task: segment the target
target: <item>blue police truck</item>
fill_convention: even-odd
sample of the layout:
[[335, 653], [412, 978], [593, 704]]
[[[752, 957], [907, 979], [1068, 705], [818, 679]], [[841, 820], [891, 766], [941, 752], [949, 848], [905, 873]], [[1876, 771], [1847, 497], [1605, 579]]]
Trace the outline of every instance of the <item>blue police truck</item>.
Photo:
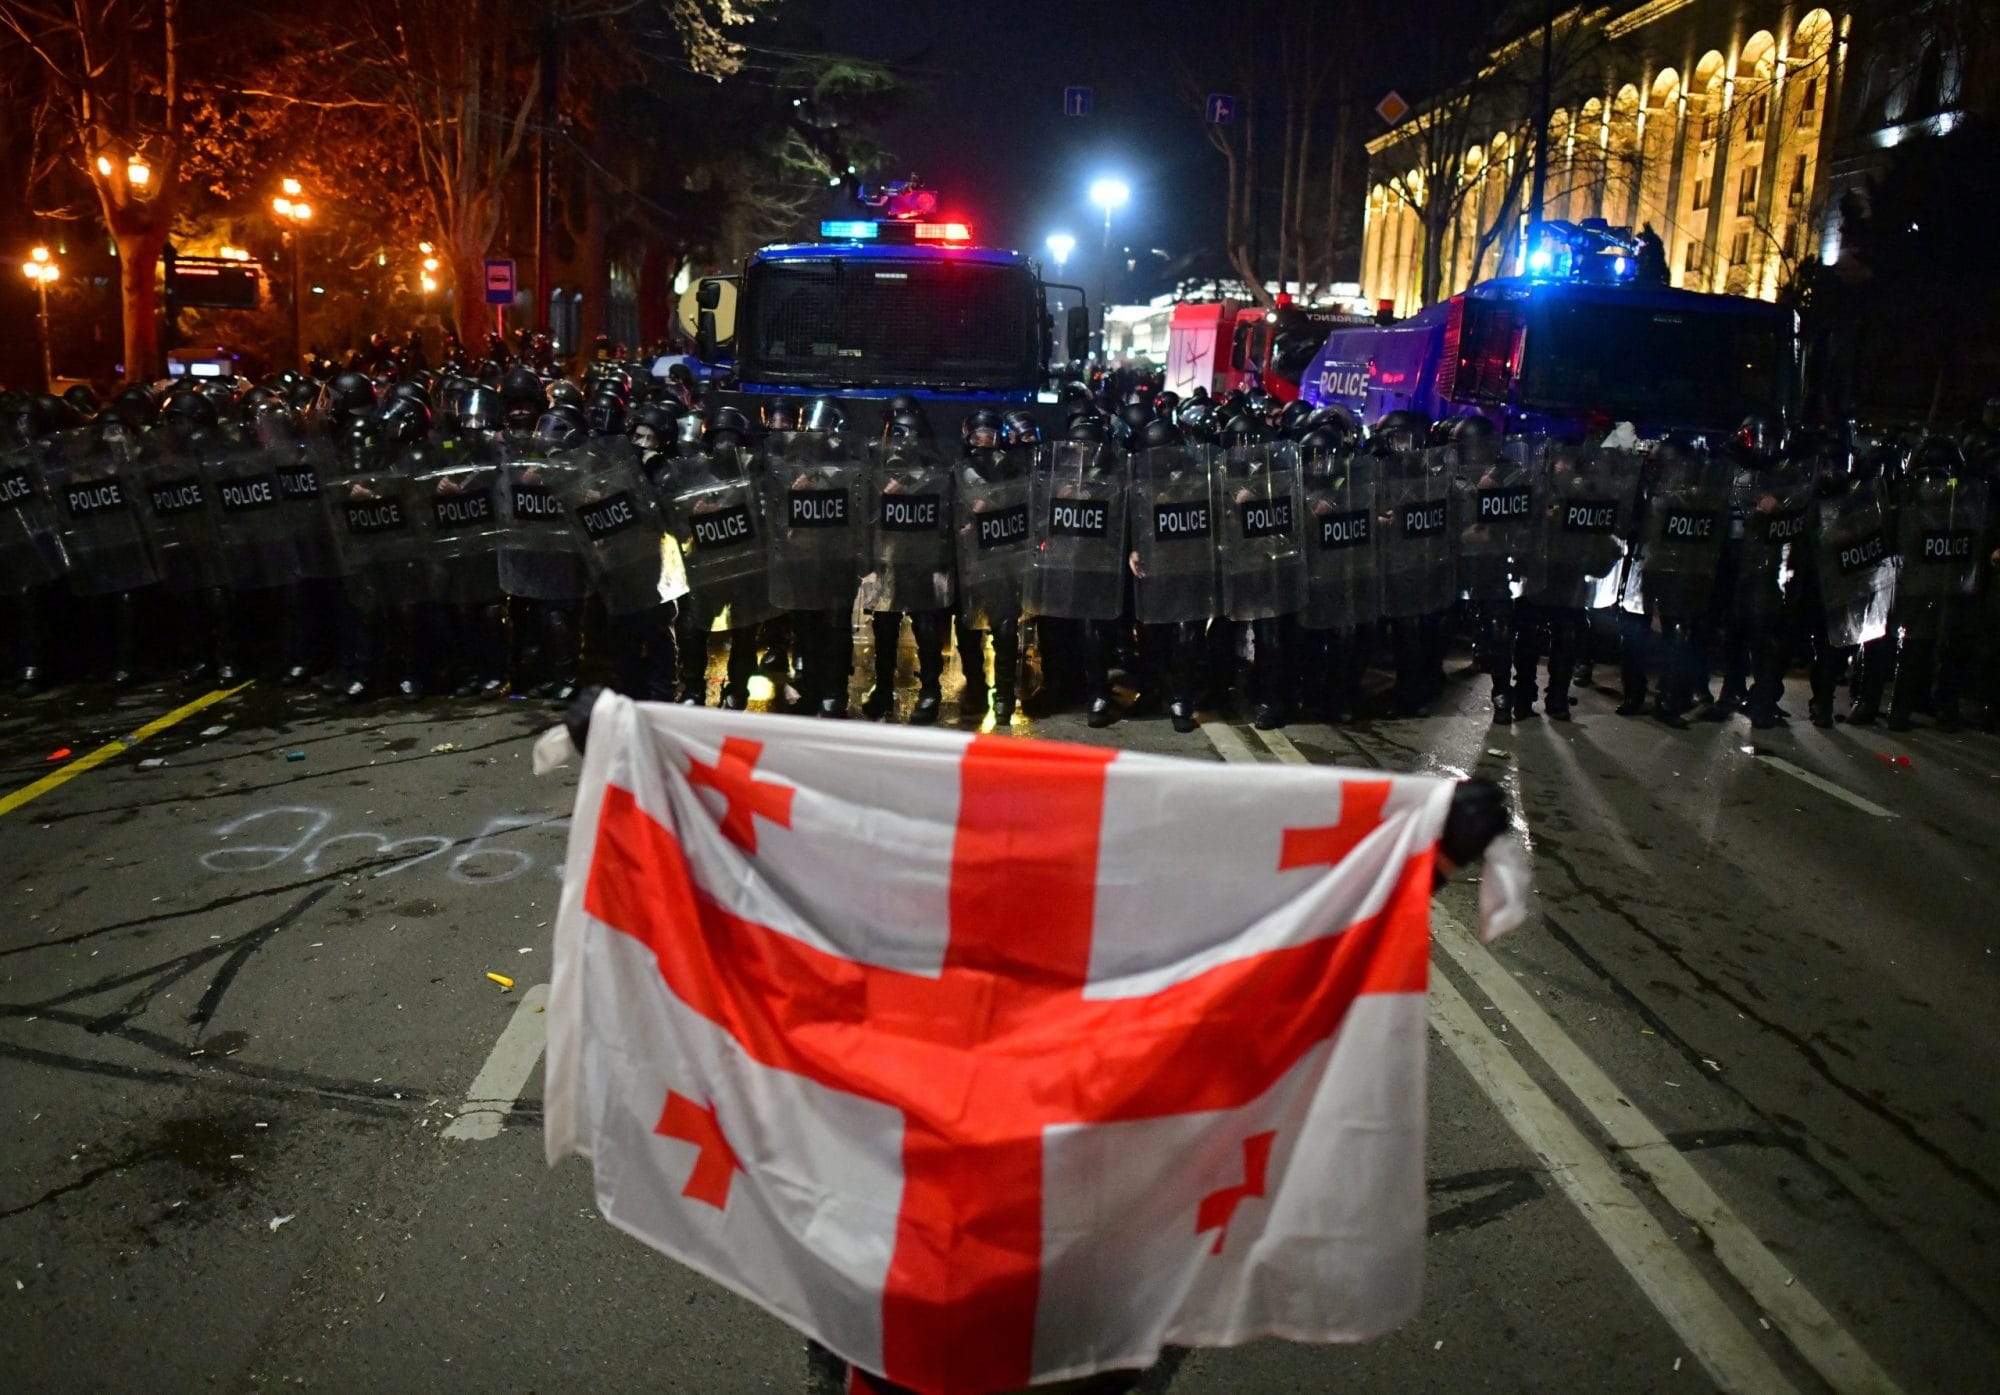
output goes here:
[[1507, 432], [1567, 432], [1602, 423], [1629, 421], [1645, 436], [1676, 430], [1726, 432], [1754, 415], [1778, 430], [1792, 415], [1795, 392], [1794, 316], [1778, 306], [1744, 297], [1695, 293], [1640, 279], [1639, 247], [1625, 230], [1551, 222], [1540, 226], [1523, 275], [1488, 280], [1399, 322], [1333, 331], [1302, 379], [1301, 395], [1313, 404], [1344, 404], [1366, 423], [1404, 407], [1435, 419], [1479, 413]]

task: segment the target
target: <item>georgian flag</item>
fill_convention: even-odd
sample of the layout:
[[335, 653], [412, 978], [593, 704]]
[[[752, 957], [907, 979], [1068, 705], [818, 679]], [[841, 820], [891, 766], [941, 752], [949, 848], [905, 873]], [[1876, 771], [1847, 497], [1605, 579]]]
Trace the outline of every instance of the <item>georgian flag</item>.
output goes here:
[[769, 1310], [863, 1369], [926, 1392], [987, 1392], [1152, 1362], [1163, 1344], [1228, 1345], [1268, 1334], [1313, 1341], [1357, 1341], [1397, 1327], [1418, 1308], [1424, 1214], [1425, 996], [1434, 851], [1453, 792], [1448, 780], [1309, 767], [1191, 762], [1088, 747], [637, 703], [607, 694], [594, 709], [570, 839], [549, 1014], [546, 1152], [592, 1158], [599, 1208], [612, 1223]]

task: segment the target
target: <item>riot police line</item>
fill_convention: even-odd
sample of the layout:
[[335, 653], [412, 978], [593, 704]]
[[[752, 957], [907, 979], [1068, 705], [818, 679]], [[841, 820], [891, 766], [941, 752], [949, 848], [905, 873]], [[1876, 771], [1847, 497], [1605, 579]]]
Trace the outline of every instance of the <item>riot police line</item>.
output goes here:
[[[1570, 718], [1575, 681], [1615, 636], [1627, 715], [1729, 717], [1777, 726], [1786, 670], [1809, 664], [1812, 721], [1830, 726], [1837, 684], [1854, 684], [1853, 722], [1875, 720], [1894, 676], [1889, 720], [1995, 704], [1993, 436], [1861, 454], [1810, 432], [1772, 452], [1749, 431], [1712, 444], [1687, 437], [1502, 438], [1478, 416], [1436, 424], [1395, 412], [1365, 432], [1341, 409], [1161, 394], [1106, 414], [1079, 396], [1053, 440], [1030, 413], [977, 411], [940, 433], [916, 400], [777, 399], [759, 424], [606, 364], [581, 387], [524, 368], [378, 382], [361, 375], [128, 390], [86, 418], [79, 402], [9, 396], [0, 484], [0, 571], [26, 682], [46, 681], [49, 616], [78, 614], [110, 639], [112, 675], [134, 673], [143, 638], [166, 645], [189, 676], [231, 680], [256, 667], [344, 694], [570, 695], [588, 658], [624, 690], [659, 700], [708, 701], [710, 647], [728, 651], [717, 702], [742, 708], [762, 672], [788, 710], [848, 716], [856, 614], [866, 614], [873, 674], [862, 715], [882, 719], [897, 709], [899, 640], [907, 617], [917, 658], [911, 722], [939, 720], [947, 649], [956, 646], [964, 679], [960, 717], [1010, 720], [1026, 688], [1033, 712], [1080, 705], [1093, 725], [1163, 711], [1184, 732], [1241, 680], [1261, 728], [1301, 713], [1344, 723], [1380, 710], [1363, 677], [1379, 659], [1393, 671], [1386, 712], [1420, 716], [1443, 694], [1446, 641], [1461, 625], [1491, 686], [1492, 719]], [[1129, 715], [1113, 686], [1119, 674], [1137, 696]]]

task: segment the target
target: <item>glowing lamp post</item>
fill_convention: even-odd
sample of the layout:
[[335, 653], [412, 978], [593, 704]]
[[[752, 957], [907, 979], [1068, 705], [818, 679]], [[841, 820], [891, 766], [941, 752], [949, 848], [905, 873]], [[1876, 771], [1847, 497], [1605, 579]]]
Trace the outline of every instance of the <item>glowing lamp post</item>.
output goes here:
[[59, 277], [59, 268], [46, 246], [38, 245], [32, 249], [30, 259], [22, 264], [24, 274], [36, 283], [39, 299], [39, 319], [44, 365], [45, 388], [53, 392], [52, 347], [47, 297], [49, 285]]
[[1110, 242], [1113, 211], [1128, 204], [1130, 197], [1130, 186], [1122, 180], [1106, 177], [1094, 181], [1089, 188], [1089, 201], [1102, 209], [1104, 215], [1100, 262], [1100, 352], [1108, 358], [1108, 337], [1105, 328], [1109, 302], [1109, 274], [1111, 261]]
[[282, 193], [272, 199], [272, 211], [281, 221], [286, 248], [292, 264], [291, 320], [293, 347], [293, 368], [303, 366], [302, 293], [303, 229], [313, 216], [313, 208], [300, 197], [304, 191], [299, 180], [288, 177], [281, 181]]

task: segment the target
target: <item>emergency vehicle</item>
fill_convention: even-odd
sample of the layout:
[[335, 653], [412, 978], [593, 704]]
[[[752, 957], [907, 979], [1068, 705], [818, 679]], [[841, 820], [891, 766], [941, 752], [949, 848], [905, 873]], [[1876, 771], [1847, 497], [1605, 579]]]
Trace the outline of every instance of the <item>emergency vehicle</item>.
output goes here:
[[1794, 317], [1775, 305], [1743, 297], [1697, 293], [1639, 280], [1638, 244], [1627, 231], [1592, 221], [1581, 225], [1553, 222], [1540, 225], [1522, 275], [1490, 279], [1399, 322], [1332, 332], [1307, 371], [1301, 395], [1315, 405], [1340, 404], [1370, 423], [1397, 409], [1412, 409], [1434, 420], [1477, 412], [1507, 432], [1570, 432], [1600, 421], [1629, 421], [1642, 433], [1732, 430], [1753, 415], [1778, 430], [1792, 413], [1795, 377]]
[[[976, 408], [1055, 410], [1047, 388], [1054, 333], [1038, 263], [1018, 252], [975, 245], [965, 223], [933, 216], [825, 221], [818, 241], [765, 247], [752, 254], [736, 279], [733, 325], [726, 331], [713, 320], [722, 299], [722, 278], [712, 278], [698, 287], [702, 319], [696, 354], [708, 363], [720, 362], [727, 335], [732, 377], [712, 399], [757, 414], [775, 397], [832, 395], [861, 404], [907, 393], [924, 402], [940, 425]], [[1068, 310], [1070, 342], [1084, 342], [1088, 310], [1076, 303]], [[1082, 288], [1064, 286], [1078, 300]]]
[[1235, 390], [1252, 391], [1260, 388], [1282, 402], [1300, 396], [1302, 377], [1323, 337], [1337, 326], [1364, 323], [1360, 318], [1326, 310], [1304, 310], [1281, 294], [1275, 311], [1236, 300], [1176, 303], [1168, 327], [1169, 339], [1165, 386], [1185, 399], [1198, 385], [1217, 398]]

